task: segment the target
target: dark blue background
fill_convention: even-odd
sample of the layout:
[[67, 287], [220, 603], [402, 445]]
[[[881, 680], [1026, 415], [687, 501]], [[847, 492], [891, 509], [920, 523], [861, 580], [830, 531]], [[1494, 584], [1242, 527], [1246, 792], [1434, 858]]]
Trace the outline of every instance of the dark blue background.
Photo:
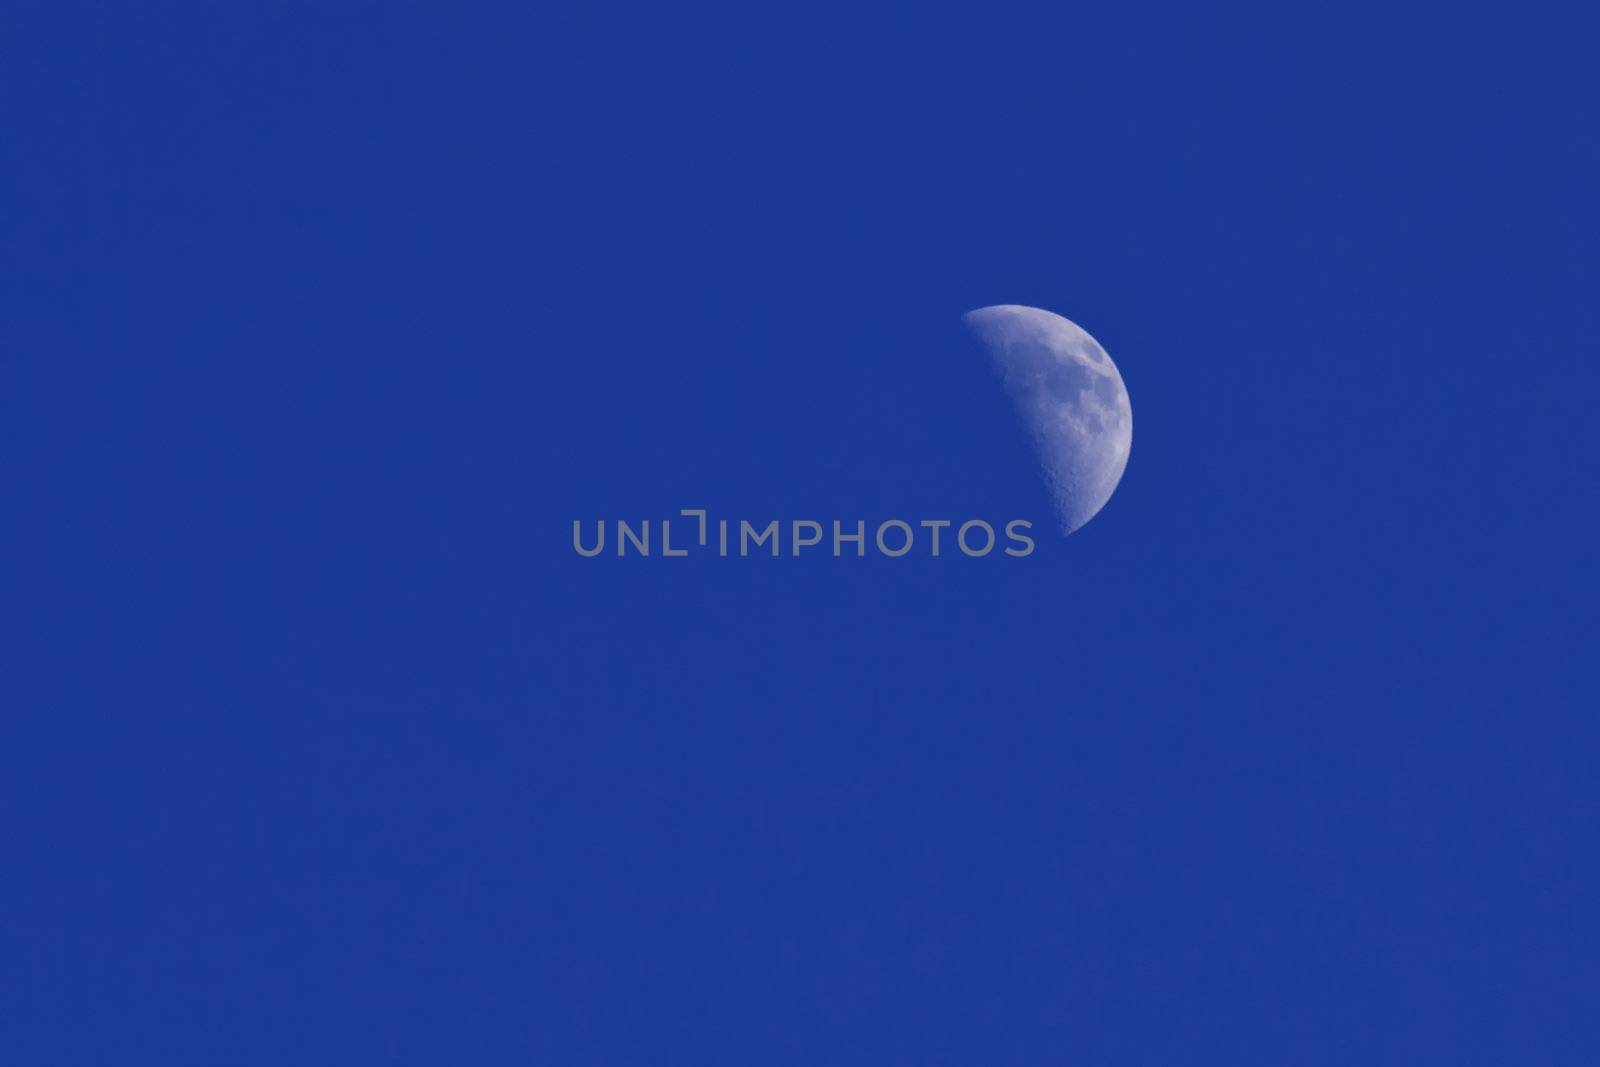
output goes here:
[[[552, 1064], [1593, 1064], [1600, 1053], [1594, 706], [1598, 115], [1590, 27], [1525, 4], [1503, 9], [934, 6], [8, 2], [0, 16], [0, 841], [0, 1058], [15, 1064], [547, 1063]], [[1040, 305], [1083, 323], [1118, 360], [1136, 409], [1132, 463], [1106, 511], [1074, 538], [1042, 537], [1032, 558], [578, 559], [571, 520], [659, 518], [696, 505], [731, 519], [1050, 518], [1028, 442], [957, 316], [999, 301]]]

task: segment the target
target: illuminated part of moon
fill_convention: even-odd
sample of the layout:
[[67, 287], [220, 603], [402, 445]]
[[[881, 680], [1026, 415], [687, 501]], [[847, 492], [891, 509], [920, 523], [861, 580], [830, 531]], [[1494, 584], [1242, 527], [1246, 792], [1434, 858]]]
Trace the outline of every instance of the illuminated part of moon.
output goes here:
[[1016, 409], [1029, 428], [1065, 533], [1070, 534], [1088, 522], [1106, 504], [1122, 477], [1131, 449], [1132, 421], [1129, 397], [1117, 367], [1093, 337], [1068, 319], [1037, 308], [1015, 305], [994, 305], [969, 312], [962, 318], [989, 354]]

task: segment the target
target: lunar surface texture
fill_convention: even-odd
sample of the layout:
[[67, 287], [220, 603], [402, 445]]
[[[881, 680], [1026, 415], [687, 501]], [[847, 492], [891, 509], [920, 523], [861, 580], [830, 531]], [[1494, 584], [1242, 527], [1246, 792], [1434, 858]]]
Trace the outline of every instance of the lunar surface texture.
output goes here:
[[1095, 339], [1070, 320], [1042, 309], [1017, 305], [995, 305], [969, 312], [962, 318], [989, 355], [1005, 389], [1029, 431], [1049, 485], [1063, 533], [1073, 533], [1097, 514], [1111, 497], [1125, 470], [1131, 448], [1132, 418], [1129, 397], [1117, 367]]

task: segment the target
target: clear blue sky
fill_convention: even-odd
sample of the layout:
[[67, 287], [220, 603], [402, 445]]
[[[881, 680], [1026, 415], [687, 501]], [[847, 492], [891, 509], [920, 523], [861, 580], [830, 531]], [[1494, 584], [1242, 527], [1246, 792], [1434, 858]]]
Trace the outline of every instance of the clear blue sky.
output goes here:
[[[1555, 8], [1041, 5], [145, 3], [7, 2], [0, 23], [0, 1055], [14, 1064], [838, 1064], [1592, 1064], [1598, 1061], [1595, 445], [1600, 153], [1592, 26]], [[1135, 440], [1123, 485], [1098, 519], [1026, 558], [579, 559], [571, 520], [658, 518], [692, 506], [733, 518], [1050, 518], [1029, 443], [958, 316], [994, 302], [1040, 305], [1083, 324], [1116, 359], [1133, 401]]]

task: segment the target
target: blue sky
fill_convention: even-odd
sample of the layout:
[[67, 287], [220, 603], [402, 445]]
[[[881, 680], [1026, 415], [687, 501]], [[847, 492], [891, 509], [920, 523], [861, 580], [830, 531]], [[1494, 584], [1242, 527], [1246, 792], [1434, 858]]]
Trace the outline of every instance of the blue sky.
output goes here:
[[[17, 1063], [1586, 1064], [1595, 1061], [1595, 697], [1596, 100], [1584, 24], [1556, 8], [1504, 11], [1008, 6], [102, 5], [14, 2], [0, 19], [0, 264], [7, 296], [0, 317], [0, 708], [0, 1044]], [[1103, 513], [1069, 539], [1049, 535], [1050, 501], [1025, 432], [959, 316], [997, 302], [1047, 307], [1086, 327], [1118, 362], [1136, 417], [1128, 472]], [[658, 519], [695, 506], [732, 519], [1032, 518], [1043, 533], [1031, 557], [578, 558], [572, 520]]]

